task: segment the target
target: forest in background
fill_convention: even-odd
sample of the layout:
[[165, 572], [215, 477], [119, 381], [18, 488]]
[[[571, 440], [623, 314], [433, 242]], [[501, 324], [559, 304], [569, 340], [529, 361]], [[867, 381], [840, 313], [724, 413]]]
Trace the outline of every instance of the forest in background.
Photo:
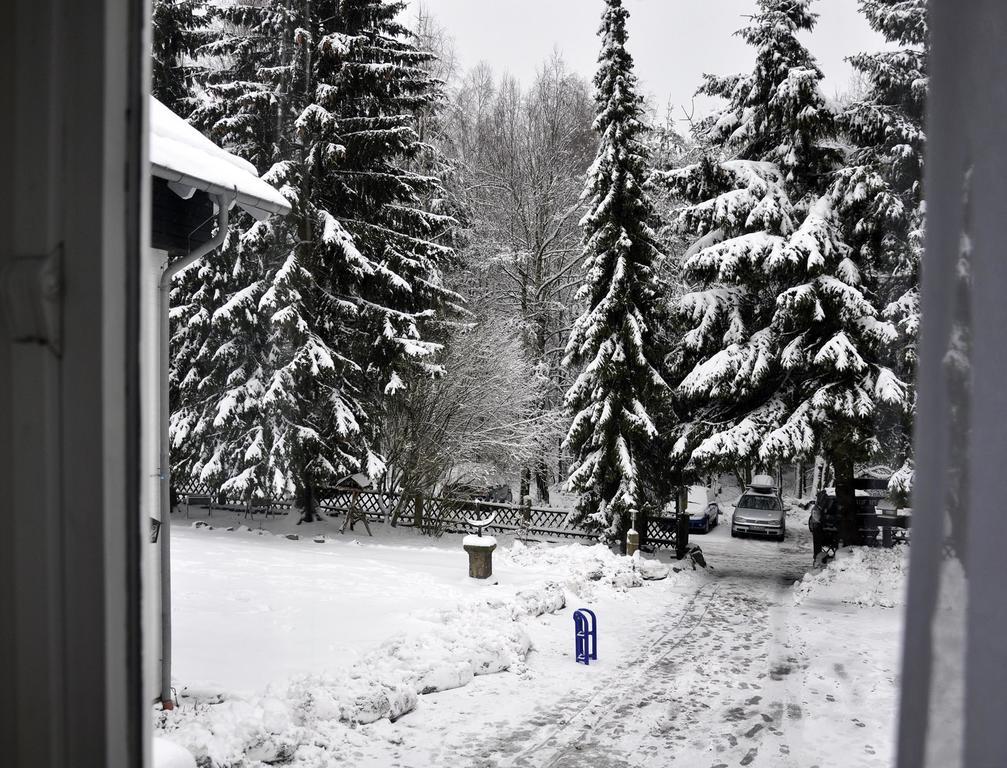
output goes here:
[[581, 522], [618, 539], [633, 508], [664, 508], [687, 484], [714, 472], [750, 473], [790, 463], [818, 464], [850, 509], [857, 467], [888, 466], [892, 492], [906, 499], [910, 486], [919, 269], [925, 210], [921, 184], [926, 86], [926, 9], [923, 0], [860, 0], [861, 13], [891, 43], [884, 52], [849, 52], [858, 78], [839, 101], [821, 94], [822, 73], [798, 36], [815, 25], [812, 0], [753, 0], [753, 15], [741, 34], [753, 51], [751, 72], [710, 76], [696, 86], [723, 101], [723, 110], [678, 134], [664, 108], [639, 97], [621, 1], [601, 2], [599, 71], [593, 83], [567, 69], [558, 54], [543, 63], [533, 83], [520, 83], [483, 65], [461, 70], [447, 35], [427, 12], [407, 19], [403, 3], [384, 0], [214, 2], [154, 0], [154, 95], [221, 145], [253, 163], [293, 204], [289, 217], [260, 221], [236, 215], [223, 248], [183, 274], [172, 293], [172, 471], [236, 498], [293, 496], [309, 520], [318, 491], [357, 471], [402, 492], [439, 492], [457, 482], [491, 484], [516, 480], [519, 492], [547, 503], [556, 484], [566, 482]]

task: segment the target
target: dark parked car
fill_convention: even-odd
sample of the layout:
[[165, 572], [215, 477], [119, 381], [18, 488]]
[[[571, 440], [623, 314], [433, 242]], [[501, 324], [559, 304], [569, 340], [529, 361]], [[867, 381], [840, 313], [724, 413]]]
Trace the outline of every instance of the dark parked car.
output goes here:
[[[843, 543], [850, 545], [876, 545], [883, 539], [882, 528], [900, 529], [896, 534], [899, 540], [906, 540], [911, 517], [904, 511], [898, 514], [898, 505], [887, 497], [887, 479], [857, 477], [853, 480], [857, 511], [856, 531], [855, 540]], [[819, 491], [808, 522], [813, 535], [815, 554], [823, 549], [834, 550], [839, 546], [841, 533], [840, 513], [835, 489], [831, 487]]]
[[709, 500], [710, 493], [705, 486], [691, 486], [689, 490], [687, 510], [689, 517], [689, 532], [706, 533], [719, 524], [720, 508], [717, 502]]

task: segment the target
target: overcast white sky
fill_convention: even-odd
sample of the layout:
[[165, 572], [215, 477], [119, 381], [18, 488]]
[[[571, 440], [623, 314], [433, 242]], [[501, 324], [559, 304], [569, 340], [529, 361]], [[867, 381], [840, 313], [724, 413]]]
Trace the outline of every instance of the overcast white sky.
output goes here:
[[[484, 59], [500, 72], [507, 71], [528, 83], [540, 64], [555, 48], [560, 50], [569, 67], [590, 77], [595, 72], [602, 0], [410, 0], [412, 7], [425, 6], [452, 37], [460, 64], [467, 68]], [[723, 74], [750, 70], [753, 61], [752, 50], [732, 33], [746, 23], [745, 15], [753, 12], [756, 0], [625, 0], [631, 14], [629, 43], [644, 93], [663, 106], [667, 101], [688, 106], [704, 72]], [[814, 9], [820, 14], [817, 30], [805, 40], [826, 75], [824, 90], [829, 97], [848, 88], [851, 71], [844, 57], [856, 52], [883, 48], [882, 39], [871, 30], [856, 9], [856, 0], [820, 0]], [[697, 115], [712, 108], [710, 103], [697, 104]]]

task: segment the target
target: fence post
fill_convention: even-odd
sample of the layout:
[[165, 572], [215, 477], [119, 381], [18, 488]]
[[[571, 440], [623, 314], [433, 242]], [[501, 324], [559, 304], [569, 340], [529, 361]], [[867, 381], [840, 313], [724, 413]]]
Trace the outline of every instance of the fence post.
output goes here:
[[676, 535], [676, 559], [681, 560], [685, 557], [688, 551], [689, 533], [689, 515], [687, 514], [679, 514], [676, 519], [677, 524]]
[[414, 495], [414, 527], [418, 528], [422, 528], [423, 524], [423, 497], [419, 494]]

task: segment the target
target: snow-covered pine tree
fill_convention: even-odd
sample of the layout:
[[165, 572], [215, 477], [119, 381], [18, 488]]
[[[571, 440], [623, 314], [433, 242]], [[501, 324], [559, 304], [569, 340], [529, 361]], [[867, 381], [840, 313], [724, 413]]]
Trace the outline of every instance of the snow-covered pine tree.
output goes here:
[[679, 407], [690, 416], [678, 430], [672, 458], [694, 470], [767, 466], [823, 452], [833, 464], [844, 523], [843, 538], [850, 541], [855, 532], [854, 466], [880, 451], [875, 428], [884, 410], [906, 408], [907, 388], [887, 363], [898, 334], [892, 322], [884, 320], [864, 279], [864, 256], [845, 242], [828, 192], [831, 175], [840, 165], [836, 115], [819, 90], [822, 73], [797, 36], [815, 25], [810, 0], [758, 0], [758, 11], [740, 35], [756, 49], [756, 65], [751, 74], [708, 78], [700, 91], [726, 99], [725, 110], [705, 125], [705, 138], [721, 155], [660, 177], [689, 203], [677, 213], [677, 224], [698, 238], [686, 254], [685, 272], [698, 288], [677, 302], [677, 311], [691, 326], [670, 359], [677, 372]]
[[[844, 109], [839, 122], [854, 147], [846, 167], [838, 173], [833, 192], [847, 242], [861, 255], [866, 268], [864, 277], [874, 288], [885, 318], [893, 322], [899, 333], [894, 371], [914, 389], [919, 323], [919, 269], [923, 245], [924, 211], [922, 176], [925, 142], [924, 122], [927, 81], [928, 26], [926, 0], [861, 0], [860, 8], [873, 29], [896, 47], [882, 52], [856, 55], [849, 60], [868, 85], [863, 95]], [[894, 424], [887, 442], [897, 468], [889, 488], [905, 501], [910, 496], [912, 476], [912, 408]]]
[[257, 223], [240, 216], [221, 255], [206, 264], [190, 300], [179, 296], [176, 377], [182, 396], [173, 424], [178, 467], [233, 496], [296, 495], [307, 519], [311, 520], [316, 489], [360, 468], [376, 476], [384, 469], [363, 435], [372, 380], [386, 372], [379, 394], [396, 389], [396, 365], [428, 355], [434, 347], [421, 336], [421, 325], [433, 319], [443, 297], [436, 261], [451, 251], [427, 240], [450, 222], [424, 211], [418, 198], [437, 184], [394, 165], [419, 149], [407, 110], [430, 99], [428, 78], [396, 63], [421, 55], [412, 49], [386, 54], [399, 30], [385, 15], [396, 3], [332, 1], [304, 4], [270, 3], [228, 6], [219, 10], [228, 33], [207, 50], [227, 63], [208, 83], [208, 98], [191, 118], [224, 145], [254, 163], [291, 200], [293, 212], [283, 219]]
[[[325, 197], [329, 210], [375, 267], [372, 275], [360, 284], [359, 310], [353, 323], [353, 358], [366, 372], [371, 385], [362, 395], [372, 403], [397, 390], [409, 375], [429, 375], [435, 368], [431, 356], [438, 349], [436, 322], [442, 311], [462, 302], [460, 297], [443, 287], [440, 268], [454, 257], [449, 238], [455, 222], [443, 209], [445, 196], [440, 180], [431, 169], [438, 165], [433, 148], [420, 140], [417, 130], [421, 116], [429, 117], [441, 100], [440, 85], [431, 74], [432, 53], [418, 49], [411, 33], [396, 20], [407, 8], [401, 0], [342, 0], [333, 23], [320, 38], [317, 103], [334, 122], [342, 145], [340, 160], [327, 168]], [[372, 421], [368, 426], [373, 438], [380, 425]]]
[[201, 47], [210, 41], [212, 32], [208, 29], [211, 18], [211, 8], [205, 0], [154, 0], [151, 10], [152, 52], [151, 82], [152, 94], [176, 114], [187, 116], [192, 109], [194, 90], [197, 78], [202, 69], [197, 63], [197, 55]]
[[[199, 344], [187, 343], [186, 333], [176, 337], [182, 362], [190, 367], [175, 374], [184, 397], [172, 419], [181, 467], [231, 497], [296, 496], [306, 519], [313, 519], [315, 489], [360, 468], [366, 453], [358, 441], [361, 412], [355, 396], [360, 368], [339, 351], [348, 336], [345, 319], [356, 313], [355, 294], [361, 278], [374, 270], [327, 210], [315, 185], [325, 163], [335, 161], [342, 150], [333, 122], [312, 109], [317, 83], [317, 38], [322, 26], [301, 7], [272, 3], [253, 6], [228, 6], [219, 11], [229, 32], [211, 48], [228, 63], [208, 84], [208, 99], [192, 117], [222, 143], [250, 160], [292, 201], [293, 213], [280, 220], [255, 222], [245, 215], [238, 216], [224, 248], [200, 269], [203, 285], [198, 287], [182, 328], [196, 330]], [[189, 346], [196, 354], [192, 362], [183, 354]], [[328, 8], [314, 8], [323, 19]]]
[[565, 445], [574, 458], [566, 486], [580, 496], [576, 517], [611, 540], [620, 540], [628, 525], [630, 512], [642, 508], [655, 463], [659, 458], [657, 420], [662, 413], [669, 392], [655, 362], [661, 358], [653, 343], [658, 306], [655, 264], [660, 257], [651, 223], [653, 212], [644, 186], [647, 172], [641, 106], [632, 59], [626, 48], [628, 13], [621, 0], [607, 0], [601, 27], [602, 46], [595, 83], [598, 112], [594, 127], [601, 137], [597, 157], [589, 172], [585, 193], [590, 209], [581, 222], [584, 230], [585, 281], [577, 296], [587, 306], [572, 328], [564, 363], [581, 369], [566, 396], [566, 404], [573, 417]]

